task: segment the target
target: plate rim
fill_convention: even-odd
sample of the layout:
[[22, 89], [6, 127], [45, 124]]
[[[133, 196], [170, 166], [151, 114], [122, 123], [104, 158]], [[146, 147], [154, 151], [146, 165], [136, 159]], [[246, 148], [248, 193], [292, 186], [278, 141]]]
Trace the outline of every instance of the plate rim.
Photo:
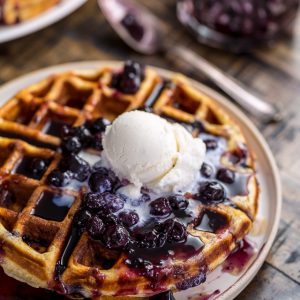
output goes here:
[[[273, 225], [271, 228], [268, 238], [252, 263], [235, 283], [214, 299], [223, 300], [233, 299], [242, 292], [255, 276], [258, 272], [266, 259], [268, 254], [275, 239], [279, 226], [282, 207], [282, 185], [279, 170], [277, 166], [276, 161], [267, 142], [258, 129], [245, 113], [234, 104], [226, 97], [202, 83], [187, 76], [194, 87], [200, 87], [202, 91], [212, 97], [231, 115], [238, 118], [248, 129], [261, 147], [268, 160], [275, 185], [275, 200], [276, 206], [274, 212]], [[14, 86], [19, 84], [27, 79], [38, 77], [37, 81], [41, 80], [51, 74], [71, 70], [90, 70], [105, 66], [117, 67], [121, 65], [124, 61], [112, 60], [87, 60], [89, 61], [70, 62], [51, 66], [39, 69], [20, 76], [5, 83], [0, 86], [0, 94], [5, 92], [5, 90], [11, 90]], [[151, 65], [147, 65], [156, 70], [161, 74], [165, 74], [167, 76], [171, 76], [177, 73], [179, 73]], [[9, 99], [2, 99], [0, 105], [5, 102]], [[18, 91], [17, 89], [14, 93]]]
[[1, 25], [0, 30], [0, 44], [15, 40], [33, 33], [43, 29], [61, 20], [69, 15], [79, 8], [88, 1], [86, 0], [64, 0], [53, 7], [39, 15], [29, 20], [22, 22], [18, 24], [7, 25]]

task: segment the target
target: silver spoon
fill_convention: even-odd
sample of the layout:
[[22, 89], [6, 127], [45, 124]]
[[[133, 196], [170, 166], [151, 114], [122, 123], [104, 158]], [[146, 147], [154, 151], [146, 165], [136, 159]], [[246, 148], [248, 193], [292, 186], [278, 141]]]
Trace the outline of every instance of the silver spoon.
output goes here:
[[250, 92], [244, 85], [209, 62], [208, 61], [186, 47], [168, 43], [168, 33], [163, 30], [163, 26], [160, 20], [145, 8], [131, 0], [98, 0], [98, 4], [107, 20], [113, 28], [123, 40], [127, 44], [136, 51], [145, 54], [153, 54], [159, 52], [165, 53], [166, 55], [177, 59], [205, 75], [247, 111], [257, 118], [265, 122], [276, 122], [281, 120], [281, 116], [278, 108]]

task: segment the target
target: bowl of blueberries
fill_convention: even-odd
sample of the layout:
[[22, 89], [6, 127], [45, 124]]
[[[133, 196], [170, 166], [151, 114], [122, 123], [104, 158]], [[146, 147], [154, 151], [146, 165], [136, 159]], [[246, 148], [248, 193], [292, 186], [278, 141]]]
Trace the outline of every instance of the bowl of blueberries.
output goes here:
[[200, 42], [213, 47], [225, 49], [236, 53], [249, 52], [254, 48], [261, 46], [268, 46], [281, 37], [291, 35], [294, 24], [297, 16], [300, 0], [177, 0], [177, 14], [179, 21], [192, 31], [197, 37]]

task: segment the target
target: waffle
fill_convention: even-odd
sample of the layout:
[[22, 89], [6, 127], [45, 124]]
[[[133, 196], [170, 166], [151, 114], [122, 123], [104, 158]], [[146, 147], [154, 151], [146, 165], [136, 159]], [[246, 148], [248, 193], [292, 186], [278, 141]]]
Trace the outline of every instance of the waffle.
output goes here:
[[[205, 282], [206, 273], [212, 271], [223, 262], [250, 230], [257, 211], [259, 190], [256, 178], [253, 156], [240, 129], [214, 100], [203, 92], [194, 88], [187, 78], [178, 74], [167, 80], [159, 75], [154, 69], [147, 67], [141, 85], [135, 93], [125, 94], [112, 87], [111, 82], [119, 70], [109, 67], [105, 67], [98, 70], [88, 71], [72, 71], [54, 75], [20, 91], [0, 109], [0, 154], [1, 170], [0, 183], [1, 187], [0, 202], [0, 264], [8, 275], [32, 286], [53, 290], [74, 297], [84, 297], [96, 299], [114, 296], [147, 297], [169, 290], [182, 290]], [[48, 183], [47, 178], [52, 171], [56, 169], [64, 158], [59, 148], [61, 141], [60, 134], [63, 124], [77, 126], [98, 118], [105, 118], [111, 121], [123, 112], [141, 108], [149, 110], [173, 122], [179, 122], [196, 136], [200, 136], [207, 145], [207, 153], [205, 163], [235, 171], [236, 179], [234, 184], [227, 184], [227, 197], [225, 201], [212, 204], [194, 200], [192, 194], [186, 193], [186, 197], [191, 199], [194, 220], [186, 226], [189, 237], [187, 243], [172, 247], [175, 256], [167, 257], [158, 249], [152, 249], [150, 254], [164, 259], [162, 265], [154, 263], [154, 267], [141, 269], [127, 265], [131, 254], [121, 249], [113, 250], [107, 248], [84, 232], [79, 235], [74, 226], [74, 219], [78, 210], [82, 205], [83, 194], [89, 189], [85, 180], [80, 186], [70, 185], [58, 189]], [[40, 156], [48, 163], [40, 176], [31, 176], [27, 161]], [[55, 214], [61, 218], [49, 218], [52, 209], [42, 205], [51, 202], [56, 197], [64, 198], [65, 205]], [[93, 157], [94, 150], [87, 150], [86, 155]], [[204, 171], [201, 181], [208, 180]], [[147, 258], [148, 250], [143, 250]]]
[[10, 25], [25, 21], [37, 16], [46, 11], [52, 7], [58, 4], [60, 0], [2, 0], [0, 4], [0, 24]]

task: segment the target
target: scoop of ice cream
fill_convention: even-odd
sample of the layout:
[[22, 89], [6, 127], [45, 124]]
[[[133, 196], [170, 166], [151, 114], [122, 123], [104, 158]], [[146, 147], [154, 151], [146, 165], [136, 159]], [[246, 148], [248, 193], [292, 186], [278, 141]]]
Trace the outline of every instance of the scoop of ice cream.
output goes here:
[[191, 134], [182, 126], [178, 124], [172, 124], [157, 115], [140, 111], [134, 111], [122, 114], [115, 120], [111, 126], [107, 127], [103, 140], [103, 146], [104, 150], [103, 154], [109, 165], [120, 178], [128, 180], [132, 185], [126, 189], [133, 191], [134, 187], [139, 188], [144, 185], [156, 192], [175, 192], [184, 189], [189, 186], [196, 177], [204, 160], [205, 150], [205, 145], [200, 138], [193, 138]]

